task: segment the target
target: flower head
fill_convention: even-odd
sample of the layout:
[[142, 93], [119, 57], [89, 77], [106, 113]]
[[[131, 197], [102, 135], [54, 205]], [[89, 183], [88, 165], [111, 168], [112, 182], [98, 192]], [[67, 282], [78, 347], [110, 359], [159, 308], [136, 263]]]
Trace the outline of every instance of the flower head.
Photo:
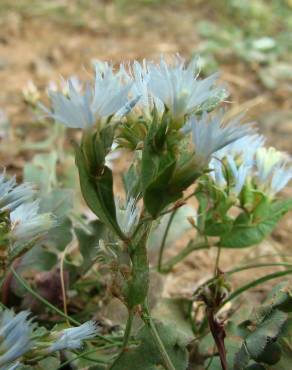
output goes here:
[[49, 352], [59, 351], [65, 349], [76, 349], [82, 347], [82, 341], [92, 338], [96, 335], [98, 331], [98, 327], [96, 325], [94, 321], [89, 321], [77, 327], [66, 329], [58, 333], [59, 336], [56, 342], [49, 347]]
[[219, 114], [211, 117], [205, 112], [200, 119], [193, 117], [191, 117], [187, 125], [191, 126], [193, 143], [195, 148], [195, 152], [198, 162], [205, 166], [209, 161], [212, 154], [232, 143], [235, 145], [237, 140], [251, 133], [252, 129], [250, 125], [246, 124], [244, 125], [240, 124], [241, 116], [233, 119], [227, 124], [223, 125], [223, 111]]
[[123, 78], [124, 74], [123, 67], [115, 74], [113, 70], [113, 66], [107, 63], [95, 62], [95, 79], [93, 88], [88, 84], [86, 85], [83, 94], [80, 89], [80, 85], [76, 86], [72, 80], [68, 80], [67, 95], [57, 91], [49, 91], [49, 95], [51, 99], [53, 108], [53, 112], [46, 111], [57, 121], [68, 127], [75, 128], [87, 128], [91, 127], [102, 120], [105, 120], [114, 115], [124, 107], [128, 102], [128, 95], [131, 87], [131, 83], [125, 83]]
[[131, 94], [134, 96], [139, 96], [140, 98], [136, 106], [137, 109], [142, 113], [144, 118], [151, 119], [152, 109], [153, 111], [154, 106], [161, 115], [164, 110], [164, 105], [162, 101], [150, 91], [149, 84], [150, 79], [150, 75], [147, 62], [144, 59], [141, 64], [137, 61], [132, 62], [134, 63], [130, 67], [130, 71], [129, 80], [132, 79], [133, 83], [131, 90]]
[[84, 93], [78, 92], [72, 82], [68, 79], [68, 91], [66, 95], [61, 92], [57, 91], [49, 91], [49, 96], [52, 102], [53, 112], [47, 111], [52, 118], [68, 127], [75, 128], [88, 128], [94, 125], [95, 119], [91, 105], [92, 97], [92, 91], [89, 85], [86, 86]]
[[279, 151], [272, 147], [268, 148], [262, 147], [256, 151], [256, 164], [258, 172], [258, 176], [261, 182], [265, 182], [271, 174], [272, 171], [274, 171], [275, 166], [284, 164], [287, 160], [287, 155], [285, 155], [285, 153]]
[[255, 164], [256, 162], [256, 174], [255, 179], [258, 184], [259, 188], [267, 193], [272, 196], [279, 192], [285, 187], [292, 177], [292, 171], [291, 162], [289, 156], [285, 153], [278, 151], [274, 147], [266, 148], [262, 147], [257, 150]]
[[31, 184], [26, 183], [19, 185], [16, 184], [15, 177], [8, 179], [4, 171], [0, 176], [0, 211], [4, 211], [6, 210], [13, 211], [17, 207], [24, 202], [31, 201], [34, 195], [35, 191]]
[[19, 241], [29, 241], [39, 237], [43, 236], [55, 225], [55, 221], [50, 213], [38, 213], [39, 209], [39, 201], [30, 202], [22, 204], [10, 213], [11, 227], [11, 236], [12, 240]]
[[4, 367], [6, 365], [5, 369], [7, 369], [11, 363], [19, 358], [32, 348], [34, 344], [32, 338], [34, 326], [28, 318], [29, 312], [23, 311], [15, 315], [13, 311], [9, 310], [5, 310], [0, 313], [0, 366]]
[[198, 80], [198, 67], [196, 61], [193, 61], [187, 65], [183, 59], [177, 57], [172, 65], [168, 65], [162, 57], [158, 66], [152, 63], [148, 63], [149, 77], [149, 88], [153, 95], [160, 99], [170, 111], [174, 120], [179, 120], [192, 113], [195, 112], [198, 107], [209, 99], [212, 98], [218, 94], [218, 89], [213, 86], [217, 78], [217, 74], [212, 75], [206, 79]]
[[239, 159], [243, 163], [251, 165], [255, 164], [254, 163], [254, 157], [256, 152], [258, 148], [262, 147], [266, 139], [261, 135], [255, 134], [247, 135], [226, 146], [220, 150], [216, 152], [216, 157], [221, 159], [230, 154], [233, 158]]
[[[225, 157], [226, 161], [216, 158], [212, 158], [209, 165], [210, 171], [211, 169], [210, 175], [213, 180], [218, 187], [224, 190], [229, 186], [229, 190], [232, 195], [237, 196], [239, 195], [245, 183], [247, 177], [251, 170], [251, 166], [247, 163], [244, 162], [238, 165], [233, 157], [230, 154]], [[229, 175], [226, 175], [228, 171]]]

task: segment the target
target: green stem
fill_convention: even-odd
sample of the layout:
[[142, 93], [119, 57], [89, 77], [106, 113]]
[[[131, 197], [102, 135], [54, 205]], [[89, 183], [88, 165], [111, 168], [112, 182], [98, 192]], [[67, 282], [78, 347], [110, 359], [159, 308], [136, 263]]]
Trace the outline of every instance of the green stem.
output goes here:
[[[241, 272], [246, 270], [258, 268], [273, 267], [292, 267], [292, 264], [287, 262], [273, 262], [271, 263], [262, 263], [247, 265], [240, 266], [236, 268], [229, 270], [224, 273], [227, 275], [232, 275], [238, 272]], [[200, 289], [205, 286], [209, 284], [214, 281], [216, 277], [212, 277], [199, 286], [196, 290], [193, 295], [195, 296], [199, 290]]]
[[227, 298], [222, 302], [221, 307], [225, 305], [228, 302], [239, 296], [247, 290], [254, 287], [259, 285], [267, 281], [271, 280], [290, 274], [292, 274], [292, 269], [288, 269], [290, 270], [281, 271], [269, 274], [265, 276], [255, 280], [251, 281], [251, 282], [244, 285], [236, 290], [230, 294], [228, 298]]
[[122, 356], [126, 349], [127, 348], [130, 337], [131, 331], [132, 326], [134, 317], [135, 317], [135, 313], [133, 309], [129, 309], [128, 313], [128, 317], [124, 334], [122, 347], [118, 355], [115, 359], [111, 366], [110, 366], [108, 370], [112, 369], [114, 365], [115, 365]]
[[214, 270], [214, 277], [218, 276], [217, 275], [218, 270], [219, 266], [220, 259], [221, 253], [221, 247], [218, 247], [216, 259]]
[[127, 321], [124, 335], [122, 347], [122, 351], [124, 351], [126, 348], [128, 344], [130, 338], [131, 330], [133, 322], [133, 320], [135, 316], [135, 314], [133, 310], [129, 310], [128, 320]]
[[163, 255], [166, 243], [167, 238], [171, 225], [176, 214], [178, 209], [175, 209], [170, 216], [164, 233], [160, 248], [159, 252], [158, 263], [158, 271], [161, 272], [162, 270], [162, 265]]
[[150, 329], [151, 333], [159, 351], [162, 358], [165, 366], [167, 370], [175, 370], [175, 368], [169, 356], [161, 339], [157, 330], [154, 322], [152, 318], [146, 305], [144, 303], [143, 308], [142, 318], [144, 322], [148, 327]]
[[178, 254], [172, 258], [162, 266], [161, 271], [161, 272], [166, 273], [170, 271], [174, 266], [194, 251], [204, 249], [209, 249], [209, 245], [206, 241], [195, 243], [192, 239], [183, 250]]
[[[11, 266], [10, 269], [13, 275], [18, 282], [32, 295], [50, 309], [55, 312], [59, 314], [59, 315], [67, 320], [73, 324], [78, 326], [82, 324], [81, 323], [67, 315], [61, 310], [60, 310], [32, 289], [21, 276], [17, 273], [15, 269]], [[116, 343], [110, 339], [98, 334], [95, 336], [110, 343]]]

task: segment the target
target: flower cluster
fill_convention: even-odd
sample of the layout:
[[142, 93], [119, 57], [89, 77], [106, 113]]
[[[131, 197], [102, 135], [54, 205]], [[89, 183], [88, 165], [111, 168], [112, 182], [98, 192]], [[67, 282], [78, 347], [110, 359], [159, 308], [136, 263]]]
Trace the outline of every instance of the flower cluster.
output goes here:
[[[164, 132], [158, 135], [171, 136], [172, 132], [180, 134], [169, 139], [176, 143], [176, 148], [173, 153], [179, 159], [181, 150], [180, 142], [191, 133], [192, 141], [191, 150], [192, 158], [188, 157], [182, 162], [178, 162], [172, 178], [177, 182], [188, 183], [187, 177], [191, 170], [201, 173], [211, 170], [210, 176], [219, 188], [226, 189], [237, 197], [244, 186], [251, 178], [254, 186], [272, 197], [286, 185], [292, 176], [288, 158], [271, 149], [263, 149], [264, 139], [256, 133], [251, 124], [242, 124], [242, 114], [226, 122], [223, 111], [214, 114], [209, 112], [228, 96], [224, 89], [216, 85], [217, 73], [205, 79], [198, 79], [199, 67], [196, 59], [187, 64], [182, 58], [175, 56], [169, 65], [163, 57], [158, 64], [144, 60], [140, 63], [136, 61], [128, 65], [123, 65], [115, 72], [113, 65], [105, 62], [95, 62], [95, 83], [86, 85], [82, 92], [81, 84], [68, 80], [66, 92], [51, 91], [52, 112], [48, 111], [51, 117], [69, 127], [102, 129], [112, 121], [121, 123], [121, 130], [126, 127], [126, 141], [131, 135], [134, 143], [133, 148], [143, 151], [145, 135], [133, 139], [136, 129], [142, 120], [144, 126], [141, 131], [149, 131], [154, 121], [160, 122]], [[121, 145], [114, 141], [112, 147]], [[111, 153], [111, 149], [104, 151], [107, 155]], [[101, 163], [105, 163], [103, 157]]]
[[278, 151], [272, 147], [268, 148], [264, 147], [264, 139], [261, 135], [245, 135], [245, 137], [229, 145], [215, 153], [209, 165], [211, 171], [210, 176], [218, 187], [229, 192], [235, 196], [238, 196], [245, 185], [262, 192], [272, 198], [285, 187], [292, 177], [292, 164], [288, 154]]
[[19, 243], [23, 243], [32, 242], [45, 235], [48, 231], [55, 223], [53, 216], [49, 213], [39, 213], [39, 201], [34, 201], [35, 194], [35, 190], [31, 184], [26, 183], [19, 185], [16, 184], [15, 177], [8, 179], [4, 171], [0, 176], [0, 206], [1, 218], [4, 218], [5, 227], [3, 227], [3, 221], [1, 227], [1, 239], [9, 237], [8, 238], [11, 242], [12, 249]]
[[141, 64], [136, 61], [126, 69], [123, 64], [115, 74], [113, 66], [109, 63], [95, 62], [95, 77], [93, 85], [87, 84], [82, 92], [78, 84], [78, 90], [72, 80], [68, 80], [66, 94], [53, 90], [49, 90], [53, 111], [47, 111], [52, 118], [68, 127], [81, 128], [85, 129], [97, 124], [114, 116], [119, 117], [129, 113], [132, 108], [143, 115], [143, 119], [151, 119], [154, 106], [161, 115], [165, 110], [169, 111], [172, 119], [179, 126], [183, 124], [186, 118], [200, 109], [209, 100], [226, 97], [226, 93], [222, 94], [223, 89], [214, 86], [217, 78], [217, 74], [205, 79], [198, 79], [198, 63], [193, 61], [187, 65], [183, 59], [176, 57], [170, 66], [162, 57], [158, 65], [144, 60]]
[[36, 335], [36, 329], [37, 325], [28, 318], [30, 313], [27, 311], [22, 311], [17, 314], [10, 310], [7, 309], [0, 312], [0, 370], [9, 370], [18, 369], [19, 363], [15, 360], [19, 360], [26, 354], [32, 350], [36, 353], [42, 353], [50, 354], [50, 353], [66, 349], [76, 349], [80, 348], [85, 340], [92, 338], [98, 333], [98, 328], [94, 321], [89, 321], [77, 327], [65, 329], [60, 331], [55, 331], [47, 335], [44, 331], [40, 342], [38, 342], [38, 335]]

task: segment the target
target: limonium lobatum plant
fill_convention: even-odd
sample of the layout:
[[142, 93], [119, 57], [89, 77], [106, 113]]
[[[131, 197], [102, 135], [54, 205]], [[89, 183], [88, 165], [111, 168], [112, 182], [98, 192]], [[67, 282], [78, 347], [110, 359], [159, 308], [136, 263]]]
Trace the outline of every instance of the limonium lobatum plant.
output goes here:
[[[161, 274], [168, 272], [187, 255], [199, 249], [216, 248], [218, 252], [214, 272], [214, 278], [193, 297], [204, 302], [206, 319], [218, 350], [222, 369], [228, 368], [224, 339], [224, 325], [217, 317], [218, 310], [227, 302], [230, 289], [220, 268], [220, 253], [223, 248], [243, 248], [258, 244], [271, 233], [279, 220], [291, 207], [291, 200], [278, 200], [278, 194], [288, 183], [292, 176], [290, 157], [271, 148], [265, 149], [263, 137], [257, 134], [254, 124], [244, 123], [242, 115], [226, 119], [223, 109], [215, 110], [229, 95], [218, 82], [216, 74], [207, 78], [199, 78], [198, 62], [194, 60], [188, 64], [177, 55], [168, 64], [163, 56], [158, 64], [148, 61], [128, 63], [116, 69], [111, 63], [96, 62], [94, 81], [78, 87], [69, 79], [66, 92], [53, 90], [49, 92], [52, 104], [51, 110], [44, 108], [49, 116], [67, 127], [82, 130], [81, 142], [75, 145], [75, 153], [82, 194], [89, 208], [108, 229], [111, 237], [110, 249], [116, 263], [109, 264], [114, 278], [111, 291], [127, 307], [128, 315], [121, 352], [113, 359], [110, 369], [133, 369], [134, 351], [126, 351], [132, 334], [132, 322], [139, 315], [150, 334], [158, 355], [146, 364], [134, 368], [153, 368], [160, 365], [169, 370], [186, 369], [185, 359], [180, 362], [159, 323], [154, 321], [148, 306], [150, 268], [147, 247], [149, 235], [166, 213], [173, 215], [186, 203], [187, 198], [196, 197], [198, 205], [197, 216], [190, 221], [197, 234], [182, 252], [168, 261], [163, 261], [164, 242], [159, 253], [158, 270]], [[118, 149], [131, 154], [132, 162], [123, 175], [124, 199], [120, 199], [114, 191], [114, 177], [112, 171], [107, 165], [107, 157]], [[102, 240], [99, 245], [106, 246], [107, 240]], [[54, 346], [63, 346], [61, 339]], [[185, 196], [188, 189], [192, 195]]]

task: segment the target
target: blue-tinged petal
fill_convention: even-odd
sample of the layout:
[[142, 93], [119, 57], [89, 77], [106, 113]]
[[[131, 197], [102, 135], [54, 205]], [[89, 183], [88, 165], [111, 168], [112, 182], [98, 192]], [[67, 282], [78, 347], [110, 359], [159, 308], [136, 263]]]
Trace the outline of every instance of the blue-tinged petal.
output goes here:
[[37, 237], [42, 237], [55, 225], [55, 221], [53, 217], [50, 213], [38, 213], [39, 209], [39, 201], [30, 202], [22, 204], [10, 213], [11, 227], [11, 233], [10, 233], [12, 241], [27, 241], [32, 240]]
[[35, 193], [35, 190], [31, 184], [25, 183], [18, 185], [16, 183], [15, 177], [9, 178], [6, 175], [5, 170], [0, 176], [0, 211], [8, 210], [12, 211], [21, 204], [28, 201], [32, 200]]
[[165, 60], [161, 58], [160, 63], [156, 65], [152, 63], [148, 63], [149, 76], [149, 89], [155, 96], [161, 100], [170, 111], [174, 120], [179, 120], [195, 111], [199, 108], [199, 106], [208, 100], [218, 95], [218, 88], [213, 87], [217, 77], [217, 73], [205, 79], [201, 80], [197, 80], [198, 72], [197, 62], [191, 62], [187, 66], [182, 58], [176, 58], [175, 62], [170, 65], [167, 64]]
[[228, 145], [235, 142], [244, 136], [251, 134], [253, 130], [249, 124], [240, 124], [241, 116], [234, 118], [226, 124], [223, 123], [223, 112], [220, 112], [216, 115], [211, 115], [206, 113], [203, 113], [201, 118], [190, 117], [187, 127], [191, 125], [193, 143], [198, 163], [201, 163], [204, 167], [208, 162], [212, 154], [218, 151]]
[[33, 339], [32, 340], [33, 334], [34, 326], [28, 318], [29, 312], [23, 311], [15, 315], [11, 310], [5, 310], [0, 313], [0, 367], [8, 369], [12, 366], [11, 363], [23, 356], [27, 351], [31, 350], [34, 344]]
[[82, 347], [83, 341], [94, 337], [98, 332], [98, 327], [94, 321], [89, 321], [77, 327], [65, 329], [55, 335], [59, 338], [49, 347], [48, 351], [51, 352], [67, 349], [76, 349]]

